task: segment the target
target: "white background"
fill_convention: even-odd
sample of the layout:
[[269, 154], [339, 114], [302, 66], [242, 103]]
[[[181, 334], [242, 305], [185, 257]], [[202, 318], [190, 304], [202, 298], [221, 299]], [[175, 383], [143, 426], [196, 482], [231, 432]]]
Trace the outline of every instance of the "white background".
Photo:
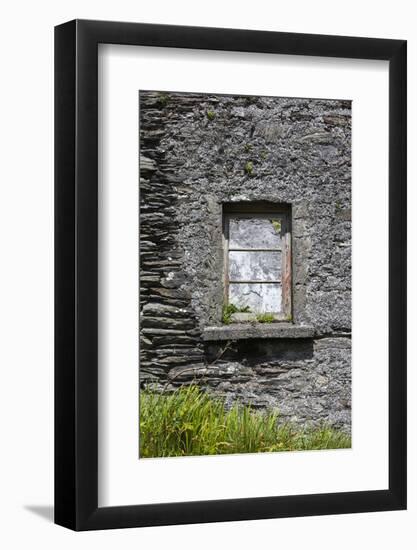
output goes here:
[[[347, 60], [187, 50], [106, 45], [99, 48], [100, 169], [99, 248], [99, 504], [103, 506], [312, 493], [386, 489], [388, 485], [388, 359], [388, 92], [388, 63], [383, 61]], [[172, 89], [198, 92], [340, 98], [352, 99], [353, 295], [352, 403], [353, 437], [352, 449], [315, 452], [242, 454], [238, 456], [192, 457], [178, 459], [138, 460], [138, 394], [138, 158], [138, 89]], [[373, 322], [369, 323], [369, 311], [373, 313]]]
[[415, 98], [417, 94], [416, 68], [417, 56], [416, 20], [412, 2], [351, 2], [343, 4], [327, 1], [285, 3], [257, 1], [194, 3], [164, 0], [155, 3], [73, 0], [58, 2], [15, 2], [2, 11], [2, 51], [1, 121], [2, 139], [0, 229], [2, 247], [1, 292], [1, 371], [0, 400], [2, 429], [0, 474], [2, 527], [0, 541], [5, 548], [89, 548], [93, 545], [102, 548], [209, 548], [238, 547], [242, 548], [286, 546], [292, 548], [348, 549], [370, 546], [380, 548], [415, 548], [417, 537], [415, 529], [417, 517], [416, 482], [416, 354], [415, 341], [417, 310], [415, 283], [409, 289], [410, 334], [409, 367], [409, 511], [403, 512], [276, 520], [210, 525], [182, 526], [75, 534], [51, 524], [53, 453], [53, 348], [53, 237], [53, 186], [53, 26], [74, 17], [305, 32], [409, 39], [409, 202], [410, 206], [409, 239], [409, 278], [412, 283], [417, 277], [416, 249], [417, 223], [414, 213], [417, 196], [415, 186], [417, 135]]

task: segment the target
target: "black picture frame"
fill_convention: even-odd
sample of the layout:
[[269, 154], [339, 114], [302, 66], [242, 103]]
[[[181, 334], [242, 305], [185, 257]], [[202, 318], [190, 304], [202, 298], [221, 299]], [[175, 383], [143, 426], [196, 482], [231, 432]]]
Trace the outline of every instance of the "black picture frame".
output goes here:
[[[55, 523], [76, 530], [85, 530], [333, 514], [406, 509], [406, 41], [304, 34], [79, 20], [74, 20], [55, 27], [55, 373]], [[98, 349], [98, 288], [98, 45], [103, 43], [346, 58], [389, 60], [389, 489], [328, 494], [315, 494], [110, 507], [98, 507]]]

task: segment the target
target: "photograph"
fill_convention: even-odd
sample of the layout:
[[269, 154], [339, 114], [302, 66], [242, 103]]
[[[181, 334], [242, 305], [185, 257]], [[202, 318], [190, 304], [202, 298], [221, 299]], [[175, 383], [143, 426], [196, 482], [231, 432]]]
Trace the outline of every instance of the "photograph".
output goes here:
[[151, 2], [76, 0], [32, 2], [21, 0], [3, 5], [1, 119], [4, 141], [0, 186], [2, 343], [0, 347], [2, 440], [0, 548], [7, 550], [142, 550], [243, 550], [284, 548], [303, 550], [360, 550], [369, 540], [377, 550], [417, 549], [417, 470], [407, 465], [417, 463], [417, 343], [417, 215], [417, 154], [417, 116], [417, 82], [416, 6], [403, 0], [388, 4], [359, 2], [340, 7], [330, 0], [288, 2], [212, 0], [209, 5], [183, 0]]
[[269, 452], [351, 449], [351, 419], [352, 181], [352, 101], [348, 98], [325, 98], [277, 97], [156, 90], [139, 90], [139, 369], [139, 459]]

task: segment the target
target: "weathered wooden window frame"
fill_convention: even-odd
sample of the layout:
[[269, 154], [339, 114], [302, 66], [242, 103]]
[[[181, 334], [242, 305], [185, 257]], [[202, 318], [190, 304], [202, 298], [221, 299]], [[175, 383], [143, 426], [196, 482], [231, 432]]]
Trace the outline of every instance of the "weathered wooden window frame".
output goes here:
[[[281, 253], [281, 281], [246, 281], [260, 284], [265, 283], [271, 284], [280, 282], [282, 291], [282, 303], [280, 312], [267, 312], [273, 315], [275, 321], [288, 322], [292, 321], [292, 265], [291, 242], [291, 206], [286, 204], [271, 205], [271, 203], [248, 203], [240, 203], [223, 205], [223, 246], [224, 256], [223, 260], [224, 304], [228, 306], [229, 300], [229, 253], [231, 250], [229, 246], [229, 232], [230, 220], [237, 217], [246, 218], [269, 219], [275, 217], [279, 217], [281, 221], [281, 238], [282, 242]], [[253, 313], [238, 313], [231, 316], [232, 322], [247, 321], [256, 321], [257, 314]], [[248, 249], [248, 251], [261, 251], [264, 249]], [[265, 251], [271, 252], [275, 249], [265, 249]], [[237, 251], [243, 251], [242, 248]]]

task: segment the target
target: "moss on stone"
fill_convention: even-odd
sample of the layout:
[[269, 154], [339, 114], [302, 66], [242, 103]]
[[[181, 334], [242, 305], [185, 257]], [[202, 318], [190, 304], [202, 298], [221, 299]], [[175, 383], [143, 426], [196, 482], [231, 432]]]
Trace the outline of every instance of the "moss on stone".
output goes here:
[[281, 230], [281, 221], [279, 220], [272, 219], [271, 221], [270, 219], [272, 226], [273, 224], [274, 229], [277, 234], [280, 234]]

